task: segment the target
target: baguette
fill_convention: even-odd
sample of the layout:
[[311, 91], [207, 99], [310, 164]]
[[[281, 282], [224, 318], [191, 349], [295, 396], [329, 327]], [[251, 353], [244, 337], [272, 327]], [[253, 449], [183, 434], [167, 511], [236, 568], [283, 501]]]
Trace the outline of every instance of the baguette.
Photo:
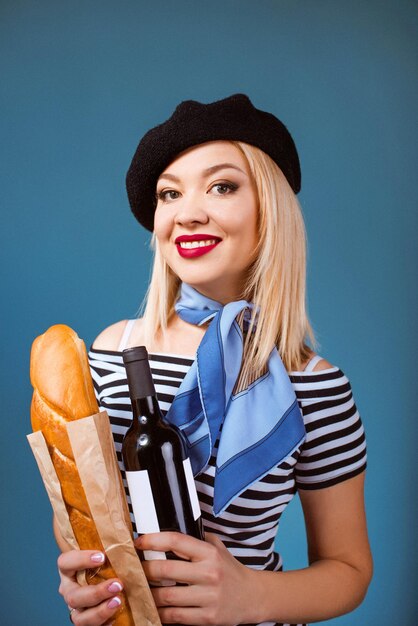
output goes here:
[[[71, 328], [65, 325], [54, 325], [33, 341], [30, 363], [30, 378], [34, 389], [31, 407], [31, 422], [33, 431], [42, 430], [60, 483], [63, 497], [76, 540], [81, 550], [90, 549], [105, 552], [95, 526], [77, 469], [65, 423], [98, 413], [99, 409], [96, 400], [84, 343]], [[115, 615], [113, 623], [116, 626], [134, 626], [133, 618], [125, 594], [121, 593], [122, 604]], [[106, 560], [106, 564], [97, 570], [88, 570], [88, 584], [96, 584], [117, 576]]]

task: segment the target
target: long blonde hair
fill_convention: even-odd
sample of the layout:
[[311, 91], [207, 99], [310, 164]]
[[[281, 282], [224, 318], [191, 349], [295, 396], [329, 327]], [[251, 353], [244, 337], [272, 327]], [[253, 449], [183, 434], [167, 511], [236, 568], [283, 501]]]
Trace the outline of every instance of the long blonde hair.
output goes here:
[[[300, 204], [281, 170], [269, 156], [259, 149], [246, 143], [231, 141], [246, 158], [257, 189], [259, 208], [258, 227], [259, 241], [255, 260], [249, 269], [247, 283], [241, 297], [255, 305], [248, 332], [245, 339], [243, 364], [240, 379], [248, 382], [264, 369], [273, 346], [276, 345], [287, 371], [297, 371], [310, 354], [307, 339], [314, 348], [315, 340], [306, 309], [306, 234]], [[153, 234], [154, 262], [151, 279], [144, 305], [143, 325], [145, 343], [151, 345], [156, 335], [165, 331], [172, 315], [181, 282], [165, 261], [159, 249], [158, 241]], [[255, 325], [256, 307], [259, 311]]]

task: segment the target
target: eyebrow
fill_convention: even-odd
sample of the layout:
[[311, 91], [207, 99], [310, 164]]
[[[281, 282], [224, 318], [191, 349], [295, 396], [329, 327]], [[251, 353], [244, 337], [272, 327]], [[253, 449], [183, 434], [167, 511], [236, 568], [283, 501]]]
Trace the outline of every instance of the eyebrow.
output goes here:
[[[202, 171], [202, 177], [206, 177], [220, 170], [225, 169], [234, 169], [242, 173], [247, 176], [247, 175], [242, 169], [235, 165], [231, 163], [222, 163], [210, 167]], [[159, 177], [160, 179], [164, 178], [178, 182], [181, 180], [178, 177], [172, 174], [168, 173], [164, 173]]]

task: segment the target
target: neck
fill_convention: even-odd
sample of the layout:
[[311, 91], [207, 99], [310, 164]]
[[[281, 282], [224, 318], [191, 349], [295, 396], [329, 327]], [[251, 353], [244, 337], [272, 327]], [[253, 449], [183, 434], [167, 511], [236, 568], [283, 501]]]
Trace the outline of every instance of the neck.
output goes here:
[[194, 289], [204, 296], [222, 305], [225, 305], [231, 302], [237, 301], [242, 299], [242, 290], [237, 288], [232, 288], [227, 285], [224, 287], [220, 288], [219, 285], [213, 286], [205, 284], [206, 285], [191, 285]]

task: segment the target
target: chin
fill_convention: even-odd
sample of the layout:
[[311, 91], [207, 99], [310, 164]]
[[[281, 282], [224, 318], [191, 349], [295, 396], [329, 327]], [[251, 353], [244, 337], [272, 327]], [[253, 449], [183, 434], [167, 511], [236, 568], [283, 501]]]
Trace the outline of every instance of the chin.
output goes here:
[[220, 272], [213, 272], [208, 271], [208, 268], [198, 267], [190, 267], [186, 268], [177, 266], [179, 264], [172, 264], [171, 268], [181, 281], [186, 283], [199, 290], [199, 287], [204, 288], [205, 286], [214, 288], [216, 284], [221, 286], [224, 280], [225, 274]]
[[239, 290], [238, 285], [242, 283], [244, 272], [239, 273], [237, 272], [233, 275], [226, 273], [226, 269], [217, 268], [214, 272], [214, 268], [202, 267], [199, 263], [199, 267], [179, 267], [180, 263], [174, 263], [170, 265], [172, 270], [178, 277], [183, 282], [188, 284], [196, 290], [212, 299], [224, 302], [239, 299]]

